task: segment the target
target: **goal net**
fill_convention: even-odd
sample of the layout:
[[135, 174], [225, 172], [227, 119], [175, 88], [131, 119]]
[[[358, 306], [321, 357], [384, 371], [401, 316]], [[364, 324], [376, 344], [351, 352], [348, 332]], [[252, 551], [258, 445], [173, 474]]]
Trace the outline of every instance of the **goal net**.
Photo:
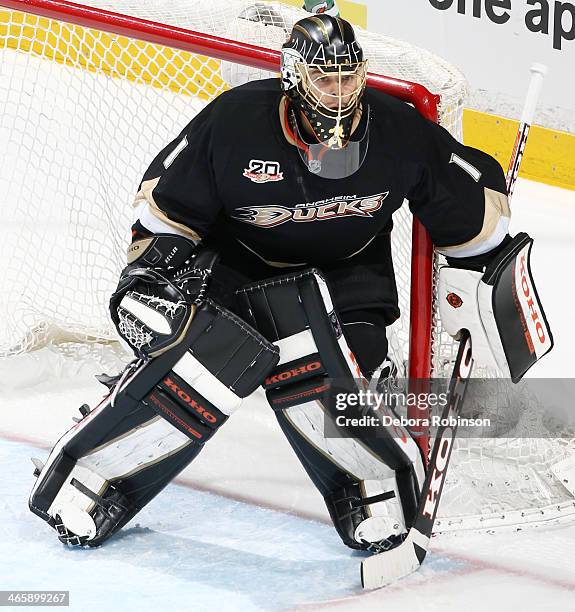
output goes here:
[[[124, 262], [132, 211], [131, 204], [142, 174], [156, 154], [210, 101], [231, 86], [250, 80], [277, 75], [278, 52], [294, 22], [307, 15], [303, 11], [280, 3], [243, 0], [91, 0], [88, 7], [56, 0], [0, 0], [0, 189], [3, 196], [0, 251], [4, 262], [0, 270], [0, 357], [6, 359], [48, 345], [81, 355], [92, 347], [118, 346], [106, 307]], [[573, 451], [572, 442], [530, 437], [523, 437], [458, 440], [440, 511], [439, 529], [474, 528], [558, 520], [575, 512], [574, 498], [562, 481]], [[402, 317], [390, 330], [390, 345], [407, 377], [449, 376], [455, 344], [441, 330], [433, 297], [437, 262], [427, 236], [404, 207], [394, 217], [393, 248]], [[466, 83], [459, 71], [429, 52], [397, 40], [355, 28], [369, 62], [370, 84], [411, 103], [460, 139]], [[534, 411], [528, 402], [503, 382], [494, 392], [504, 396], [518, 419]]]

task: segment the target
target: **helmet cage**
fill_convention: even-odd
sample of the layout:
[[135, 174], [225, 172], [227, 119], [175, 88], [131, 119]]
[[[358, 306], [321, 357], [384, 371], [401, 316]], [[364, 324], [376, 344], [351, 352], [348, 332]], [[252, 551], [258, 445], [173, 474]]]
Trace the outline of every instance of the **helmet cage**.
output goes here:
[[367, 61], [339, 65], [329, 64], [309, 64], [300, 61], [294, 63], [294, 67], [297, 72], [297, 89], [302, 101], [309, 109], [337, 122], [352, 116], [358, 107], [365, 88], [367, 69]]
[[[294, 25], [289, 38], [282, 47], [281, 60], [281, 87], [292, 108], [297, 111], [297, 118], [301, 125], [300, 139], [310, 146], [318, 145], [330, 151], [329, 158], [334, 160], [338, 151], [343, 151], [351, 144], [353, 133], [361, 119], [362, 99], [366, 87], [367, 66], [362, 49], [350, 24], [345, 20], [322, 14], [303, 18]], [[362, 141], [367, 143], [367, 138], [361, 137]]]

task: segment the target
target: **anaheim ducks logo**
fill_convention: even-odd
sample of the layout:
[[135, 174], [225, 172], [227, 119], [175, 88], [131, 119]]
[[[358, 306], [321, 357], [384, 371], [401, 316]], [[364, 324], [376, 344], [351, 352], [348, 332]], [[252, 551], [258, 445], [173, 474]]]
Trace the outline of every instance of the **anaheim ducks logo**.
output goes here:
[[231, 216], [236, 220], [264, 228], [276, 227], [287, 222], [304, 223], [337, 219], [348, 217], [372, 218], [373, 214], [382, 208], [384, 200], [388, 197], [389, 191], [361, 198], [340, 197], [316, 203], [301, 205], [291, 208], [274, 205], [240, 207]]

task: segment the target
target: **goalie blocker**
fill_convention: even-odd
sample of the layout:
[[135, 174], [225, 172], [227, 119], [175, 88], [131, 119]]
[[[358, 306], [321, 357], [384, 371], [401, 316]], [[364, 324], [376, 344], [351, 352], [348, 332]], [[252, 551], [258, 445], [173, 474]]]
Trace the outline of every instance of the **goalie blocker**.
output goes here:
[[441, 268], [439, 278], [439, 299], [441, 320], [446, 331], [457, 338], [462, 329], [468, 329], [472, 339], [474, 360], [479, 365], [494, 368], [503, 376], [509, 377], [516, 384], [531, 367], [553, 347], [553, 338], [533, 280], [530, 264], [530, 258], [533, 241], [526, 233], [520, 233], [512, 239], [483, 272], [445, 266]]

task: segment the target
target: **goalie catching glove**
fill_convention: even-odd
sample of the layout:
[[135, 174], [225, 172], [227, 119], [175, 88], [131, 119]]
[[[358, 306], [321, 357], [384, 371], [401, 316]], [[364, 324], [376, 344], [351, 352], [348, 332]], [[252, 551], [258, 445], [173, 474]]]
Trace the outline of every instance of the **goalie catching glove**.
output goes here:
[[473, 357], [478, 365], [494, 368], [502, 375], [510, 378], [514, 383], [518, 382], [531, 367], [553, 347], [553, 338], [535, 287], [530, 266], [530, 257], [533, 240], [525, 233], [520, 233], [511, 240], [486, 267], [484, 272], [447, 266], [441, 268], [439, 278], [439, 308], [443, 327], [451, 335], [457, 337], [463, 328], [469, 330], [473, 344]]
[[128, 249], [128, 265], [122, 272], [118, 286], [110, 300], [111, 317], [120, 336], [140, 358], [151, 358], [162, 354], [179, 343], [185, 335], [197, 307], [205, 299], [212, 268], [218, 256], [212, 251], [197, 249], [195, 243], [181, 236], [169, 234], [158, 234], [135, 241]]

